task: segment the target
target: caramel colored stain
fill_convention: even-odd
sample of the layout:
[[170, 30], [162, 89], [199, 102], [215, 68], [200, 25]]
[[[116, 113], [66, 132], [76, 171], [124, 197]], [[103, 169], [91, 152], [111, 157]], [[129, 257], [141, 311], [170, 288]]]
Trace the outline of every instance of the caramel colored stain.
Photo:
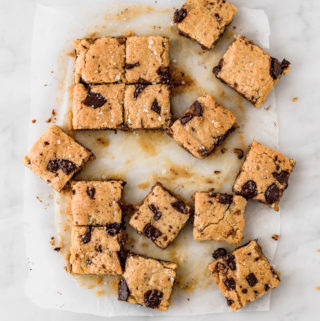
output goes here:
[[174, 95], [180, 93], [181, 93], [192, 90], [195, 84], [195, 82], [193, 78], [185, 72], [182, 68], [178, 67], [171, 66], [170, 71], [171, 82], [171, 86], [172, 94]]
[[68, 56], [74, 58], [76, 58], [76, 55], [74, 50], [71, 51], [66, 53], [67, 55]]
[[108, 138], [104, 137], [105, 138], [101, 137], [98, 137], [96, 140], [96, 141], [95, 145], [100, 146], [108, 147], [106, 146], [108, 146], [110, 142]]
[[96, 297], [100, 297], [104, 295], [105, 292], [102, 290], [99, 290], [95, 291], [95, 293]]
[[320, 286], [316, 286], [316, 289], [320, 291]]
[[147, 5], [137, 4], [134, 5], [126, 8], [115, 14], [105, 14], [104, 19], [104, 20], [109, 21], [128, 21], [138, 17], [142, 15], [147, 14], [153, 11], [153, 8]]
[[169, 142], [169, 139], [165, 133], [160, 131], [139, 131], [139, 133], [136, 137], [136, 141], [139, 146], [141, 150], [141, 151], [150, 156], [156, 156], [158, 152], [158, 147], [162, 146]]
[[148, 181], [145, 182], [140, 184], [138, 184], [138, 188], [142, 189], [146, 189], [150, 186], [150, 182]]
[[320, 249], [317, 249], [317, 252], [320, 252]]

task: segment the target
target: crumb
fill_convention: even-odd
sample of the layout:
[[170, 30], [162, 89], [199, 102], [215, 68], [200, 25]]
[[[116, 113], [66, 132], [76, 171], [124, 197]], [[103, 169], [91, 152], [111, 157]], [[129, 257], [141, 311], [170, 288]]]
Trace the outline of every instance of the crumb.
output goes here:
[[236, 28], [236, 26], [231, 27], [233, 28], [234, 31]]
[[237, 155], [238, 159], [242, 159], [244, 155], [244, 153], [242, 149], [238, 148], [234, 148], [233, 150], [233, 154], [234, 153]]
[[49, 72], [53, 74], [55, 72], [52, 70]]
[[215, 169], [214, 174], [220, 174], [222, 172], [218, 170], [216, 170]]
[[267, 112], [271, 107], [271, 105], [268, 106], [264, 108]]
[[228, 150], [226, 148], [222, 148], [221, 151], [222, 155], [223, 154]]
[[43, 85], [46, 87], [49, 85], [45, 84]]
[[57, 252], [59, 252], [61, 249], [61, 247], [55, 247], [53, 250]]
[[32, 123], [36, 123], [36, 119], [34, 119], [33, 118]]
[[292, 102], [294, 102], [298, 101], [299, 98], [297, 97], [293, 97], [292, 100]]
[[55, 238], [53, 235], [50, 240], [50, 244], [52, 245], [53, 248], [55, 245]]
[[56, 120], [56, 116], [57, 114], [54, 108], [53, 108], [51, 112], [51, 116], [45, 121], [48, 123], [55, 122]]
[[38, 195], [37, 197], [36, 195], [36, 199], [41, 203], [43, 202]]
[[272, 240], [273, 239], [277, 241], [279, 239], [279, 235], [277, 234], [273, 234], [272, 236]]

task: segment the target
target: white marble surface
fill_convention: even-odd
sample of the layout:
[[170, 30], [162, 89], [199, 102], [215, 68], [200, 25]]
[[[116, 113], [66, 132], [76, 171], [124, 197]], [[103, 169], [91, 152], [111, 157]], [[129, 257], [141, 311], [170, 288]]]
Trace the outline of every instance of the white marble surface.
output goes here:
[[[272, 292], [271, 311], [261, 313], [243, 312], [197, 317], [197, 320], [252, 320], [306, 320], [311, 321], [319, 319], [320, 292], [315, 287], [320, 285], [320, 246], [320, 207], [317, 190], [320, 180], [320, 142], [319, 138], [320, 130], [319, 122], [320, 114], [320, 80], [318, 76], [320, 69], [320, 44], [319, 40], [320, 24], [320, 0], [233, 0], [234, 3], [248, 7], [265, 9], [269, 17], [271, 26], [271, 50], [274, 56], [285, 57], [292, 62], [292, 70], [285, 80], [280, 82], [276, 89], [280, 128], [280, 150], [298, 160], [291, 180], [291, 184], [284, 197], [281, 209], [281, 235], [276, 260], [279, 269], [282, 273], [282, 283], [278, 289]], [[0, 215], [0, 310], [1, 320], [99, 320], [103, 318], [38, 308], [28, 301], [24, 293], [24, 285], [27, 267], [24, 249], [23, 223], [22, 214], [23, 201], [22, 194], [24, 169], [20, 161], [26, 150], [27, 129], [32, 117], [29, 112], [29, 88], [28, 84], [31, 38], [35, 0], [0, 0], [0, 81], [1, 85], [0, 106], [1, 110], [0, 127], [0, 140], [2, 148], [0, 163], [1, 178], [0, 191], [1, 208]], [[295, 96], [300, 98], [296, 103], [291, 102]]]

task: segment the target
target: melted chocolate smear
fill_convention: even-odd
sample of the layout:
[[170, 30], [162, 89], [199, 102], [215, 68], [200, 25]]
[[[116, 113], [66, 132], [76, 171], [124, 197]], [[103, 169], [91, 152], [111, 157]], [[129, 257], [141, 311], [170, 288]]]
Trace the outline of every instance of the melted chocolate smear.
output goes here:
[[190, 121], [194, 116], [194, 115], [190, 113], [186, 113], [185, 115], [180, 118], [180, 122], [183, 126], [184, 125]]
[[223, 58], [221, 59], [220, 60], [217, 66], [214, 67], [212, 71], [217, 77], [220, 72], [222, 68], [223, 64]]
[[160, 77], [161, 82], [165, 82], [165, 83], [169, 81], [170, 80], [170, 76], [169, 69], [168, 67], [160, 67], [157, 71], [157, 73]]

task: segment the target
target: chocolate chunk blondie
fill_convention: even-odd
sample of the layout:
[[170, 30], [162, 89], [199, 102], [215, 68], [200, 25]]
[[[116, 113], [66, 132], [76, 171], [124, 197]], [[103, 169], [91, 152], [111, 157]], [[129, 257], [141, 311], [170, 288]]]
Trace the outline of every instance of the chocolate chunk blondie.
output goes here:
[[131, 129], [167, 129], [171, 124], [170, 97], [169, 85], [159, 84], [155, 85], [138, 84], [134, 85], [126, 85], [124, 104], [124, 121], [127, 127]]
[[230, 132], [234, 129], [236, 118], [233, 112], [218, 104], [213, 96], [207, 95], [198, 98], [184, 114], [180, 119], [176, 120], [170, 128], [168, 132], [178, 144], [182, 146], [194, 156], [201, 159], [206, 157], [215, 150], [217, 146], [221, 145]]
[[290, 62], [285, 59], [281, 62], [271, 56], [262, 49], [246, 38], [240, 35], [238, 35], [234, 42], [230, 46], [217, 66], [213, 68], [213, 72], [217, 78], [228, 85], [249, 101], [256, 107], [260, 107], [265, 101], [270, 92], [279, 80], [283, 74], [288, 74], [290, 67]]
[[232, 21], [237, 12], [237, 8], [226, 0], [217, 0], [213, 1], [209, 0], [187, 0], [181, 9], [177, 9], [174, 13], [173, 21], [177, 26], [181, 35], [194, 39], [200, 44], [203, 49], [209, 49], [213, 48], [215, 43], [221, 36], [224, 32], [226, 28]]
[[32, 147], [27, 156], [24, 157], [23, 162], [29, 168], [37, 175], [44, 180], [51, 186], [58, 191], [61, 191], [68, 182], [89, 160], [94, 158], [94, 155], [88, 150], [79, 144], [72, 138], [65, 133], [62, 129], [55, 125], [52, 125], [38, 140]]
[[126, 301], [131, 303], [135, 303], [147, 307], [163, 311], [167, 311], [170, 304], [170, 298], [176, 275], [177, 264], [170, 262], [139, 256], [131, 253], [126, 260], [125, 269], [123, 276], [118, 285], [118, 299], [122, 301]]
[[280, 274], [272, 267], [263, 253], [257, 241], [253, 240], [247, 244], [237, 249], [231, 253], [226, 254], [222, 249], [218, 249], [214, 256], [218, 258], [218, 259], [210, 264], [209, 268], [217, 285], [222, 293], [226, 298], [231, 311], [233, 312], [245, 306], [249, 303], [264, 295], [268, 291], [278, 286], [280, 282]]
[[198, 192], [194, 194], [195, 202], [195, 206], [193, 238], [198, 241], [209, 240], [223, 241], [234, 244], [238, 244], [242, 241], [245, 222], [244, 213], [247, 201], [241, 196], [225, 194], [218, 194], [211, 192]]
[[164, 249], [174, 240], [189, 218], [191, 211], [190, 207], [183, 202], [166, 189], [159, 183], [156, 183], [153, 187], [150, 193], [146, 197], [135, 213], [134, 213], [130, 219], [129, 224], [137, 230], [141, 234], [153, 241], [158, 247]]
[[253, 199], [268, 205], [278, 212], [279, 208], [279, 203], [285, 189], [287, 189], [289, 177], [295, 165], [295, 161], [285, 156], [279, 152], [275, 151], [268, 147], [261, 144], [254, 140], [250, 146], [245, 160], [233, 186], [233, 191], [238, 194], [248, 199]]

